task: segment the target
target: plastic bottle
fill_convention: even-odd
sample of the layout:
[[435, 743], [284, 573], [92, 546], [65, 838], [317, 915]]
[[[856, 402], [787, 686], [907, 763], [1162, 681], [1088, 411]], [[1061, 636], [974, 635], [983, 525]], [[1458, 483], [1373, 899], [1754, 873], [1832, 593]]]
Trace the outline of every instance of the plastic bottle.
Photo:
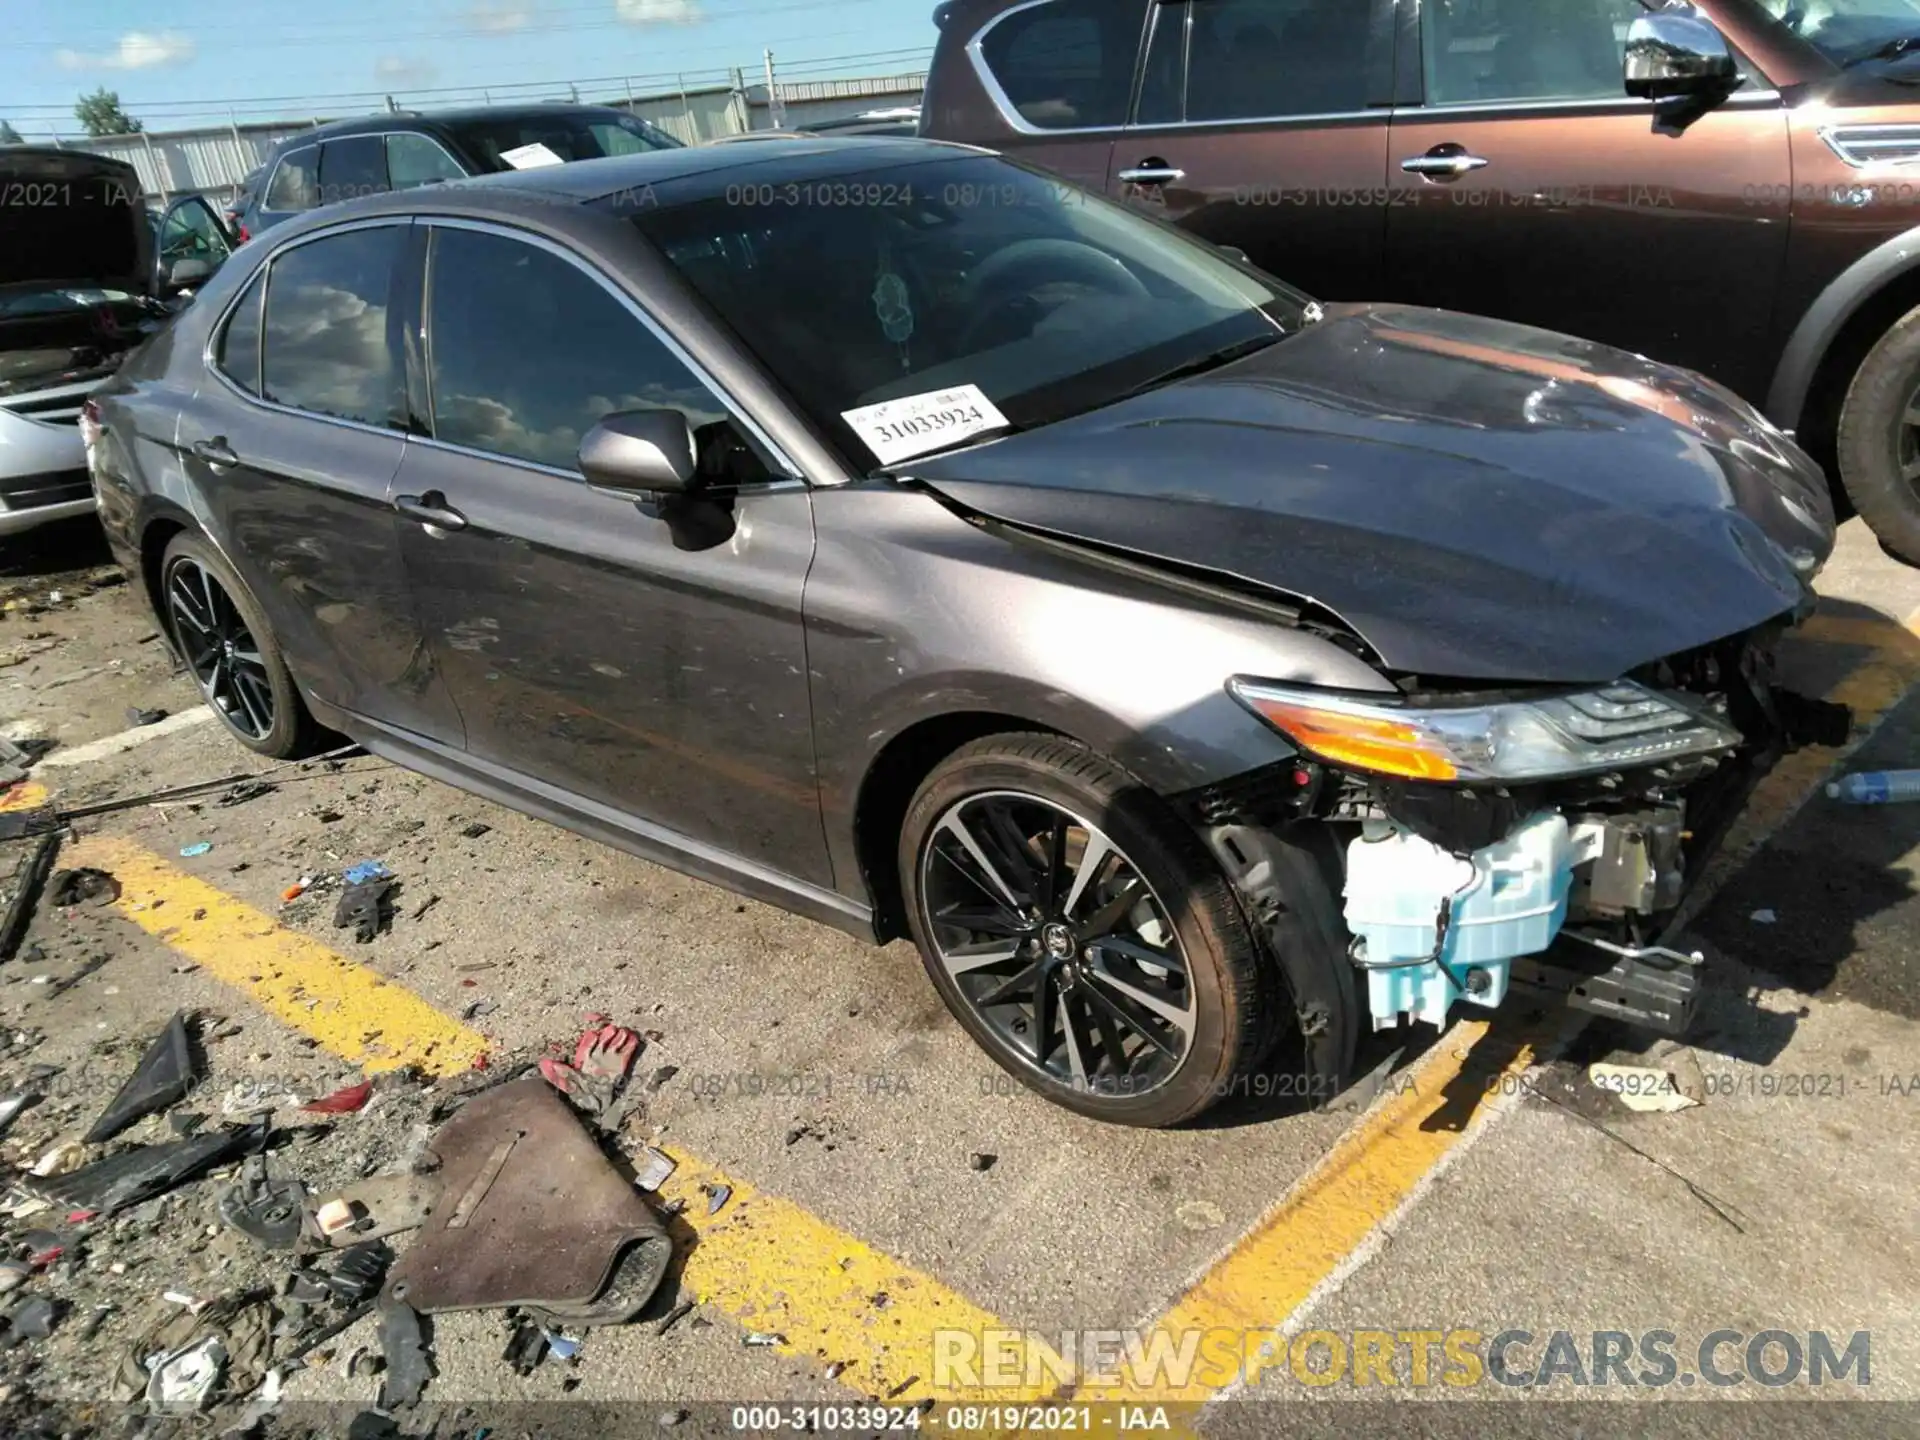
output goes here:
[[1828, 783], [1825, 788], [1828, 797], [1848, 804], [1878, 804], [1920, 801], [1920, 770], [1899, 770], [1848, 774], [1837, 781]]

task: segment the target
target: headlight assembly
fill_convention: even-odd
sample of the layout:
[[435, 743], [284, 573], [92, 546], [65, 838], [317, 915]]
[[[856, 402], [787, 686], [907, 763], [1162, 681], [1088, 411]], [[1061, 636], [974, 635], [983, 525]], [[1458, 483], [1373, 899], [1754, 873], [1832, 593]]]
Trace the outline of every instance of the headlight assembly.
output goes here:
[[1728, 749], [1740, 743], [1742, 736], [1725, 722], [1687, 708], [1631, 681], [1576, 694], [1460, 707], [1402, 704], [1380, 699], [1342, 696], [1237, 677], [1227, 685], [1234, 697], [1312, 756], [1338, 767], [1433, 782], [1507, 782], [1539, 780], [1645, 766], [1673, 758]]

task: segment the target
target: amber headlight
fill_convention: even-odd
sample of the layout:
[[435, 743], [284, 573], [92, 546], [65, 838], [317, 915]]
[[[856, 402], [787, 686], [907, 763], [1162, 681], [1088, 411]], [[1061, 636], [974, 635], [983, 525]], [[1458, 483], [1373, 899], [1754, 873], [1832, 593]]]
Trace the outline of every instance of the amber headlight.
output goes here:
[[1394, 703], [1390, 700], [1341, 696], [1236, 677], [1227, 687], [1236, 699], [1314, 757], [1343, 768], [1436, 782], [1491, 782], [1536, 780], [1645, 766], [1673, 758], [1732, 748], [1743, 738], [1732, 727], [1630, 681], [1583, 693], [1462, 707]]

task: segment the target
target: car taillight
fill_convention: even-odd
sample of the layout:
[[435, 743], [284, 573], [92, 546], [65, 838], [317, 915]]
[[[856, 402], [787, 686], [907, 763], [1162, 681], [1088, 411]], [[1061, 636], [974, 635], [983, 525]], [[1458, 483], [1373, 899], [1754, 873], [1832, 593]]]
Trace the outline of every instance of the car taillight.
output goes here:
[[92, 449], [100, 437], [103, 428], [100, 408], [97, 401], [91, 398], [85, 401], [81, 409], [78, 424], [83, 443], [88, 450]]

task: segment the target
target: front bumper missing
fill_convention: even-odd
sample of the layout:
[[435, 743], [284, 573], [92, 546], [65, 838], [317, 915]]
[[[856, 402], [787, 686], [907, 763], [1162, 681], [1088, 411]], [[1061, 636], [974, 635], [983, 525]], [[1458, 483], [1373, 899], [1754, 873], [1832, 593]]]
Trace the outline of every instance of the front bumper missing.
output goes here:
[[1630, 1024], [1663, 1035], [1679, 1037], [1688, 1030], [1695, 1012], [1703, 955], [1685, 954], [1665, 947], [1624, 945], [1571, 929], [1562, 931], [1559, 944], [1543, 956], [1521, 957], [1511, 963], [1508, 992]]

